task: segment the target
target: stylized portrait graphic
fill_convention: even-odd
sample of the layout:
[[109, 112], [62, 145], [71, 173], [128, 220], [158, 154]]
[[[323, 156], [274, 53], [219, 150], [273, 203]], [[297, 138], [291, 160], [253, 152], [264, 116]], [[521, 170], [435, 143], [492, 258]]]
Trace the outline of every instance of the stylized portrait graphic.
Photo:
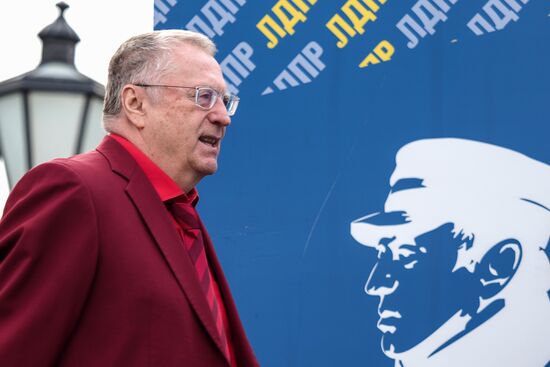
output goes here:
[[542, 367], [550, 363], [550, 264], [548, 255], [550, 238], [550, 166], [511, 150], [488, 144], [460, 139], [430, 139], [413, 142], [401, 148], [396, 157], [396, 167], [390, 179], [390, 190], [383, 211], [366, 216], [351, 222], [351, 234], [360, 244], [376, 249], [378, 257], [365, 286], [367, 295], [378, 297], [378, 328], [382, 333], [381, 346], [384, 353], [395, 361], [395, 366], [496, 366]]

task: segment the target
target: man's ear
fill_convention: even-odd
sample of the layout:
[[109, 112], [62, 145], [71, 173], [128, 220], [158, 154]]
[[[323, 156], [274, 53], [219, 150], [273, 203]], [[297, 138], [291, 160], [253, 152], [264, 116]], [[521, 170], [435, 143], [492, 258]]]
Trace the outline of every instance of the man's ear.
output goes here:
[[475, 269], [481, 283], [481, 292], [480, 296], [484, 299], [491, 298], [503, 289], [513, 277], [521, 262], [522, 252], [521, 244], [517, 240], [511, 239], [507, 239], [496, 244], [484, 255], [481, 261]]
[[135, 126], [139, 130], [143, 129], [145, 125], [145, 118], [144, 120], [145, 113], [144, 108], [145, 104], [145, 100], [147, 96], [145, 91], [140, 87], [130, 84], [126, 84], [123, 88], [121, 92], [121, 107], [131, 124]]

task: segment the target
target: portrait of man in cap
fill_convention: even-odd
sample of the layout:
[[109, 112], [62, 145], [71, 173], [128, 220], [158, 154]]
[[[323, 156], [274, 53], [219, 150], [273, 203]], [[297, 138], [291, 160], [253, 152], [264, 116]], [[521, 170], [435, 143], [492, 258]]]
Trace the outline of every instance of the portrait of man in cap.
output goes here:
[[351, 234], [356, 241], [377, 251], [377, 259], [365, 286], [365, 293], [379, 298], [377, 327], [382, 333], [381, 346], [385, 355], [395, 360], [395, 366], [526, 366], [541, 367], [550, 362], [550, 263], [548, 258], [550, 234], [550, 166], [512, 150], [489, 144], [463, 139], [442, 138], [415, 141], [402, 147], [396, 155], [396, 166], [390, 179], [390, 189], [383, 211], [364, 216], [351, 223]]

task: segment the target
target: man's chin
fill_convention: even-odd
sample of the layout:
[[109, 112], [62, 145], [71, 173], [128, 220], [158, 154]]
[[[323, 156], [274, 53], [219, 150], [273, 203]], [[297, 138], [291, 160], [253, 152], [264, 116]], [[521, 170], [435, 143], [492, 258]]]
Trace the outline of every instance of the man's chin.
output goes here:
[[383, 353], [387, 356], [394, 359], [396, 355], [403, 353], [412, 348], [414, 346], [404, 346], [403, 343], [400, 343], [397, 335], [389, 333], [384, 333], [381, 340], [381, 346]]
[[392, 335], [386, 333], [382, 336], [381, 341], [381, 348], [384, 354], [389, 357], [393, 358], [395, 354], [395, 346], [392, 342]]
[[215, 159], [209, 159], [198, 163], [195, 167], [195, 171], [200, 175], [204, 177], [205, 176], [215, 174], [218, 168], [217, 160]]
[[202, 170], [201, 172], [204, 176], [211, 175], [215, 174], [217, 171], [217, 165], [214, 167], [208, 167]]

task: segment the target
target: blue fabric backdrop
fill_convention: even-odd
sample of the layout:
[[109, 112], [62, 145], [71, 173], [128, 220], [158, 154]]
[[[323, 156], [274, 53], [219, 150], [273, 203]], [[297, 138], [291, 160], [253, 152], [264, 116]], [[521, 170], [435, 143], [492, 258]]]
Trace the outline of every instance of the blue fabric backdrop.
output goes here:
[[[383, 208], [397, 151], [407, 143], [426, 138], [451, 137], [481, 141], [516, 151], [550, 165], [550, 2], [537, 0], [500, 1], [496, 0], [334, 1], [156, 0], [155, 5], [155, 29], [186, 28], [200, 31], [215, 39], [228, 86], [241, 97], [241, 104], [224, 141], [218, 174], [201, 182], [199, 209], [211, 233], [252, 343], [262, 366], [394, 366], [380, 348], [380, 331], [376, 329], [378, 298], [366, 296], [363, 288], [378, 255], [356, 242], [350, 234], [350, 221]], [[468, 293], [467, 289], [453, 289], [448, 292]]]

